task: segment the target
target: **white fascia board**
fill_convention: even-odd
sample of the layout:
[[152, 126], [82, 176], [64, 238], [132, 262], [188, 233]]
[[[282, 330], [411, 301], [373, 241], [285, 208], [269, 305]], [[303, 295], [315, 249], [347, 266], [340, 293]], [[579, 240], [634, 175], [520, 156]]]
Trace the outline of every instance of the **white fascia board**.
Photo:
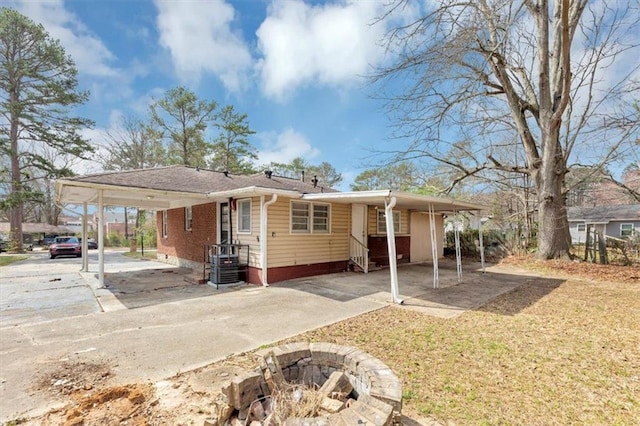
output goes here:
[[392, 194], [399, 200], [410, 200], [438, 204], [450, 204], [453, 212], [454, 209], [458, 211], [463, 210], [486, 210], [488, 207], [477, 204], [460, 201], [447, 197], [440, 197], [416, 194], [397, 191]]
[[85, 200], [91, 204], [95, 204], [97, 199], [97, 192], [100, 190], [112, 191], [157, 197], [182, 197], [194, 199], [208, 199], [207, 194], [180, 191], [162, 190], [147, 188], [122, 186], [118, 185], [103, 184], [86, 182], [82, 182], [66, 180], [57, 180], [55, 184], [55, 199], [58, 204], [66, 202], [61, 199], [64, 189], [73, 187], [94, 190], [96, 191], [92, 198]]
[[378, 199], [382, 202], [391, 195], [391, 190], [373, 190], [371, 191], [336, 192], [326, 193], [307, 193], [302, 196], [303, 199], [313, 201], [313, 200], [332, 201], [351, 201], [356, 202], [368, 199]]
[[247, 197], [276, 194], [291, 198], [299, 198], [303, 195], [296, 191], [274, 189], [252, 186], [232, 190], [208, 193], [206, 198], [213, 199], [222, 199]]

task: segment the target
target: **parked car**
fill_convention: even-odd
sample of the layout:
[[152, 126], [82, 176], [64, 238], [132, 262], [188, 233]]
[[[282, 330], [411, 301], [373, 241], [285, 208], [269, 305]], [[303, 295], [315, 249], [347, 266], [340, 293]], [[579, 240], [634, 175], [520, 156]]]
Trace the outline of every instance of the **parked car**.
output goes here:
[[[88, 249], [97, 249], [98, 247], [98, 245], [95, 239], [91, 238], [90, 238], [88, 239], [87, 240], [87, 245]], [[82, 238], [78, 238], [81, 244], [82, 242]]]
[[81, 245], [79, 239], [75, 237], [66, 236], [68, 237], [56, 237], [54, 241], [50, 244], [49, 248], [50, 258], [53, 259], [59, 256], [71, 256], [82, 257]]

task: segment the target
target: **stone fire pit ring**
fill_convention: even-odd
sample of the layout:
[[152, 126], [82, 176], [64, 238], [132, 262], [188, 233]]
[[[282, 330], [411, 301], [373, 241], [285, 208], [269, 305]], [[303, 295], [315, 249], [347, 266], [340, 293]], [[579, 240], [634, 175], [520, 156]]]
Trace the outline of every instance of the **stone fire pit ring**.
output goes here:
[[[289, 419], [285, 424], [289, 426], [317, 426], [341, 424], [366, 424], [372, 426], [382, 426], [400, 424], [402, 404], [402, 385], [400, 380], [388, 366], [378, 359], [356, 348], [323, 342], [319, 343], [296, 342], [275, 347], [266, 348], [255, 352], [259, 367], [255, 372], [233, 378], [227, 393], [229, 403], [238, 410], [245, 410], [254, 399], [269, 394], [269, 385], [278, 380], [283, 380], [289, 383], [321, 387], [338, 376], [346, 377], [353, 389], [351, 395], [355, 400], [340, 412], [313, 418]], [[344, 374], [332, 374], [336, 372]]]

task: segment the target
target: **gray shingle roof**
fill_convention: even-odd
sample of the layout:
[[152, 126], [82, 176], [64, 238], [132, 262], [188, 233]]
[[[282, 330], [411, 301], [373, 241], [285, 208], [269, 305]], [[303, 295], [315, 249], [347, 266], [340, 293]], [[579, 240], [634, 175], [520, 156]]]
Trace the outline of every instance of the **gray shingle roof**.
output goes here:
[[333, 189], [313, 186], [310, 182], [304, 182], [300, 180], [272, 175], [270, 179], [263, 173], [251, 175], [239, 175], [184, 166], [167, 166], [155, 168], [107, 172], [66, 179], [70, 181], [98, 184], [123, 186], [133, 188], [149, 189], [204, 194], [233, 190], [250, 187], [294, 191], [302, 193], [336, 192]]
[[632, 205], [613, 205], [593, 207], [570, 207], [568, 210], [568, 217], [569, 221], [587, 221], [597, 223], [606, 223], [612, 221], [627, 220], [640, 221], [640, 204], [636, 204]]

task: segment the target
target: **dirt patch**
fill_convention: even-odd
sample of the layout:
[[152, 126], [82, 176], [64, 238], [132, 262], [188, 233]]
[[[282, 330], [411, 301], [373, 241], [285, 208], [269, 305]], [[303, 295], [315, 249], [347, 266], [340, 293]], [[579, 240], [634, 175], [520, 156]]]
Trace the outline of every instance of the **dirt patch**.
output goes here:
[[38, 375], [32, 390], [49, 393], [57, 396], [74, 394], [78, 392], [91, 390], [97, 387], [103, 387], [112, 375], [111, 368], [107, 362], [62, 361], [44, 369]]

